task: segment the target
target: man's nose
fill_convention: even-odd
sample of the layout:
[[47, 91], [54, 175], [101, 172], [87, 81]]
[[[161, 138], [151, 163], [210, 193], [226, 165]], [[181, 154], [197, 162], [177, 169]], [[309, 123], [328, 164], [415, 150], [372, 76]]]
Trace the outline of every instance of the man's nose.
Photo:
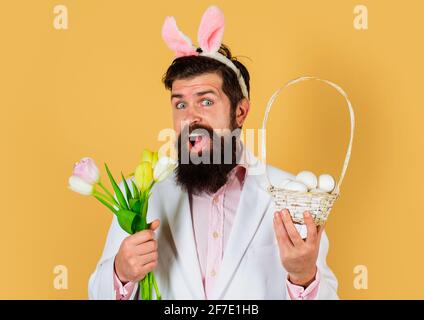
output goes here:
[[195, 123], [199, 123], [201, 120], [201, 114], [197, 108], [197, 107], [191, 104], [187, 107], [186, 112], [184, 119], [184, 120], [190, 123], [191, 124]]

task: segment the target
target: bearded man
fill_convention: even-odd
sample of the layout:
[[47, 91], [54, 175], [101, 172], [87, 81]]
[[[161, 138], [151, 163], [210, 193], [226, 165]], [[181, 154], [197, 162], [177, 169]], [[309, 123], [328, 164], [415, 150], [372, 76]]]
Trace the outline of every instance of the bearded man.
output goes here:
[[[186, 46], [180, 44], [187, 40], [176, 27], [175, 20], [165, 21], [163, 36], [168, 46], [178, 54], [163, 77], [165, 88], [171, 91], [171, 105], [174, 129], [178, 135], [177, 143], [179, 164], [173, 175], [153, 187], [147, 216], [151, 224], [150, 229], [130, 235], [123, 231], [114, 216], [103, 253], [89, 281], [89, 298], [94, 299], [138, 299], [138, 284], [150, 271], [154, 272], [163, 299], [337, 299], [337, 280], [327, 265], [328, 240], [323, 226], [317, 227], [308, 211], [304, 214], [307, 236], [303, 238], [294, 224], [288, 211], [275, 212], [273, 200], [266, 190], [265, 172], [260, 173], [250, 164], [259, 162], [240, 142], [240, 131], [250, 111], [250, 75], [245, 66], [233, 57], [229, 48], [221, 43], [220, 10], [213, 6], [204, 15], [199, 32], [200, 47], [193, 52], [189, 42]], [[266, 171], [271, 181], [282, 181], [294, 175], [266, 164]]]

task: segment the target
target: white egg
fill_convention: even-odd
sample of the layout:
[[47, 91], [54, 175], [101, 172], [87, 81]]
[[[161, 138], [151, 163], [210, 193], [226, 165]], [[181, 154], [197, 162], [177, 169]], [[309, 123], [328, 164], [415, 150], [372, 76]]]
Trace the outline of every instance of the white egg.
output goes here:
[[319, 176], [318, 187], [318, 188], [323, 190], [327, 192], [331, 192], [334, 189], [335, 185], [335, 181], [333, 177], [331, 175], [327, 174], [323, 174]]
[[313, 173], [309, 171], [302, 171], [298, 173], [296, 177], [296, 181], [300, 182], [307, 186], [308, 189], [312, 189], [316, 188], [318, 183], [317, 178], [314, 173]]
[[307, 192], [308, 190], [307, 186], [304, 184], [298, 181], [289, 181], [284, 187], [285, 190], [296, 191], [303, 192]]
[[323, 190], [318, 188], [314, 188], [314, 189], [309, 190], [309, 192], [314, 193], [327, 193], [327, 192]]
[[286, 178], [288, 179], [283, 179], [281, 182], [274, 184], [275, 187], [280, 188], [284, 188], [284, 186], [288, 183], [292, 181], [292, 179]]

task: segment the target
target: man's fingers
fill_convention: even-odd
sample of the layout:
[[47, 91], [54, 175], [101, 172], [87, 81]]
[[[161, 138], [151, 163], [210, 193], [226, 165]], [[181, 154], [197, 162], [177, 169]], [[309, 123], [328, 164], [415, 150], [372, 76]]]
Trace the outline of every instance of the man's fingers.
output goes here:
[[306, 211], [304, 214], [304, 220], [307, 230], [307, 235], [306, 242], [312, 244], [316, 242], [317, 236], [317, 228], [310, 213], [311, 212]]
[[160, 219], [157, 219], [150, 223], [150, 225], [149, 229], [140, 231], [132, 235], [128, 238], [128, 243], [135, 246], [139, 245], [151, 240], [154, 240], [155, 234], [155, 230], [159, 227], [160, 223]]
[[145, 265], [151, 262], [153, 262], [157, 260], [158, 259], [158, 255], [157, 251], [155, 251], [144, 255], [141, 257], [142, 261], [142, 264]]
[[283, 223], [289, 237], [294, 246], [297, 247], [304, 245], [304, 241], [302, 239], [299, 233], [294, 225], [289, 212], [287, 209], [283, 209], [281, 214]]
[[154, 270], [157, 265], [157, 261], [154, 261], [144, 265], [143, 268], [146, 274]]
[[157, 219], [155, 220], [152, 222], [151, 222], [150, 226], [150, 230], [154, 231], [158, 228], [160, 224], [160, 221], [161, 220]]
[[131, 244], [136, 245], [138, 245], [148, 241], [154, 239], [154, 231], [150, 230], [142, 230], [144, 231], [140, 231], [131, 236]]
[[152, 252], [157, 251], [157, 241], [155, 240], [150, 240], [148, 241], [143, 243], [136, 246], [136, 254], [140, 255], [144, 255]]
[[317, 236], [319, 241], [320, 241], [322, 234], [323, 233], [325, 228], [325, 224], [321, 225], [318, 227], [318, 234]]
[[274, 231], [278, 242], [280, 246], [287, 249], [294, 246], [293, 245], [288, 236], [282, 221], [280, 214], [281, 213], [277, 211], [274, 215]]

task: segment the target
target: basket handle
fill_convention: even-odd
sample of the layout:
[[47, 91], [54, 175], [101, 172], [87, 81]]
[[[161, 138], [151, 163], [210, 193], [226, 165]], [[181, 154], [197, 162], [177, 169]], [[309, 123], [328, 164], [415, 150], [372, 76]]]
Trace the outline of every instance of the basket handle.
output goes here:
[[[316, 77], [310, 76], [304, 76], [289, 81], [282, 87], [275, 91], [269, 100], [266, 109], [263, 120], [262, 129], [262, 155], [266, 156], [266, 126], [269, 114], [271, 107], [275, 100], [282, 91], [286, 88], [296, 83], [308, 80], [317, 80], [325, 83], [331, 86], [337, 90], [345, 99], [349, 108], [351, 128], [350, 131], [350, 139], [345, 158], [341, 174], [339, 180], [331, 194], [338, 194], [347, 169], [350, 158], [353, 139], [354, 133], [354, 129], [355, 121], [353, 109], [350, 101], [347, 95], [341, 87], [331, 81], [320, 79]], [[266, 171], [266, 177], [270, 186], [272, 186], [271, 182], [269, 178], [267, 170]]]

